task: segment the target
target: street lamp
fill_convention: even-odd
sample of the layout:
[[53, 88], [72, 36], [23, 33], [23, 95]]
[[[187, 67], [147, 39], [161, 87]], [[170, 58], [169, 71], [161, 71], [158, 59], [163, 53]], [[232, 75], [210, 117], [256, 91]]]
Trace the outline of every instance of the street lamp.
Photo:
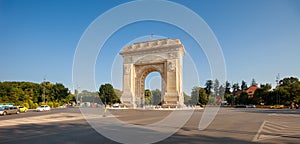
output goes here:
[[45, 104], [45, 77], [43, 80], [43, 104]]
[[104, 95], [104, 99], [105, 103], [104, 102], [105, 105], [105, 109], [106, 107], [106, 95]]
[[80, 88], [77, 84], [77, 89], [75, 89], [76, 95], [76, 103], [78, 107], [78, 100], [79, 102], [78, 98], [79, 94], [79, 88]]
[[104, 95], [104, 103], [105, 105], [103, 117], [106, 117], [106, 95]]

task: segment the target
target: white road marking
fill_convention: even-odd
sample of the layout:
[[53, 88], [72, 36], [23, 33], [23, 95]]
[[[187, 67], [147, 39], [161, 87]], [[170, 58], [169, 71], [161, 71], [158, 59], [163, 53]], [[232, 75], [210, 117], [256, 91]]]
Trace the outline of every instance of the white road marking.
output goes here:
[[300, 131], [299, 130], [299, 126], [297, 123], [291, 122], [276, 122], [264, 121], [260, 127], [256, 135], [255, 136], [252, 141], [255, 142], [257, 142], [263, 140], [270, 139], [287, 136], [299, 135]]
[[300, 115], [298, 114], [282, 114], [272, 113], [267, 115], [272, 116], [286, 117], [300, 117]]
[[257, 141], [259, 138], [261, 132], [264, 126], [267, 121], [264, 121], [260, 127], [256, 135], [255, 136], [252, 141]]

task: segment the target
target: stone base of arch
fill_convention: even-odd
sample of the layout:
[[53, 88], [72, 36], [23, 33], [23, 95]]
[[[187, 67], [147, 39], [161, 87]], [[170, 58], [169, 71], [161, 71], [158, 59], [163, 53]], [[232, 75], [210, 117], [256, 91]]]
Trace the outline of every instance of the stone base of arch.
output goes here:
[[122, 96], [122, 106], [129, 108], [136, 108], [137, 106], [135, 103], [135, 96], [134, 98], [133, 94], [129, 93], [123, 93]]
[[180, 108], [185, 106], [184, 104], [184, 100], [182, 99], [182, 95], [180, 94], [172, 93], [174, 94], [170, 93], [172, 94], [165, 94], [164, 99], [163, 97], [163, 102], [162, 107], [165, 108]]

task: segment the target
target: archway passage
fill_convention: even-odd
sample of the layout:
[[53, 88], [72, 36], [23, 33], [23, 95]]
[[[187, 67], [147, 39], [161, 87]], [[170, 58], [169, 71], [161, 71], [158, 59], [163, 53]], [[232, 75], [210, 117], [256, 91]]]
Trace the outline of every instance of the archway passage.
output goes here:
[[[152, 72], [159, 72], [162, 77], [162, 87], [164, 83], [164, 79], [162, 75], [163, 73], [162, 69], [164, 64], [163, 63], [161, 64], [157, 64], [141, 65], [137, 65], [135, 66], [137, 73], [138, 71], [138, 76], [137, 74], [135, 80], [136, 88], [135, 94], [136, 98], [136, 105], [140, 107], [143, 107], [145, 103], [145, 96], [144, 98], [145, 92], [144, 94], [145, 88], [145, 81], [147, 76]], [[161, 88], [163, 93], [165, 93], [165, 91], [163, 87]], [[159, 100], [162, 101], [163, 99]]]
[[182, 57], [185, 53], [184, 48], [179, 39], [171, 40], [173, 39], [159, 39], [161, 40], [150, 41], [138, 43], [128, 46], [124, 47], [120, 54], [123, 58], [123, 93], [121, 97], [121, 102], [128, 107], [135, 108], [142, 105], [144, 96], [144, 85], [146, 76], [150, 73], [155, 71], [160, 73], [162, 80], [162, 107], [182, 107], [184, 100], [182, 90]]
[[145, 107], [147, 107], [151, 108], [156, 107], [162, 104], [162, 100], [164, 100], [161, 98], [162, 92], [162, 83], [163, 83], [161, 75], [159, 72], [153, 71], [154, 72], [150, 72], [146, 77], [145, 82], [145, 95], [144, 93], [145, 99]]

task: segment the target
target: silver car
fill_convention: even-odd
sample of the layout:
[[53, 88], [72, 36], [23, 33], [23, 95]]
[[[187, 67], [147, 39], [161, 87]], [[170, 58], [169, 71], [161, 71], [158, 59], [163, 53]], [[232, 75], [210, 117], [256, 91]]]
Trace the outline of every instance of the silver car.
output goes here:
[[19, 113], [19, 109], [16, 107], [9, 107], [5, 106], [3, 107], [4, 106], [0, 107], [0, 115], [14, 114], [18, 114]]

